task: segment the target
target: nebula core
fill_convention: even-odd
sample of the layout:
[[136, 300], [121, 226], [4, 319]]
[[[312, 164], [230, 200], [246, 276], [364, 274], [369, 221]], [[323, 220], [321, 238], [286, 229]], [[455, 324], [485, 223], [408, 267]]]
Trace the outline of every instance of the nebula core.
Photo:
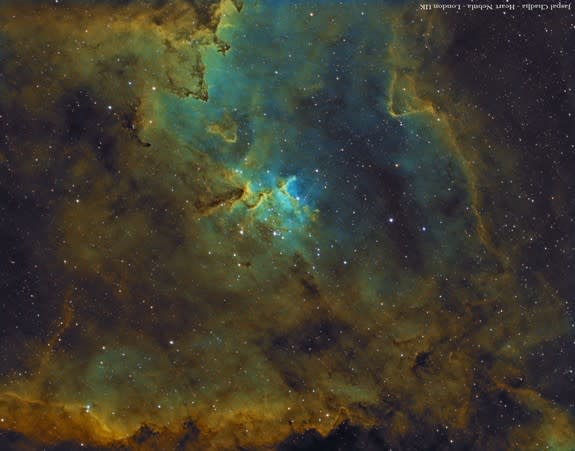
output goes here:
[[436, 450], [575, 450], [575, 49], [574, 15], [570, 10], [495, 12], [422, 10], [418, 3], [397, 1], [159, 0], [4, 0], [0, 5], [0, 449], [13, 450]]

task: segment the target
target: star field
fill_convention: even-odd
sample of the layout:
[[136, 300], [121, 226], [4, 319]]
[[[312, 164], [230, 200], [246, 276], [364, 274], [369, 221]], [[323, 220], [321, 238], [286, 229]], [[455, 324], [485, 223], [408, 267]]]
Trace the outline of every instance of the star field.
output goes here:
[[575, 188], [571, 175], [575, 169], [575, 65], [572, 11], [424, 11], [411, 1], [253, 1], [229, 0], [24, 1], [0, 3], [0, 449], [189, 450], [539, 449], [568, 450], [575, 448], [574, 392]]

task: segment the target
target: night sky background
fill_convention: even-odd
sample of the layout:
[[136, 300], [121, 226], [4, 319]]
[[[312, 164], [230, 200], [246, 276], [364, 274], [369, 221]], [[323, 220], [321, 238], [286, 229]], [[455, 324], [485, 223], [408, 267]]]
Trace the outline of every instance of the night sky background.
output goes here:
[[575, 440], [575, 11], [421, 11], [417, 3], [400, 1], [156, 0], [1, 0], [0, 5], [0, 449], [5, 450], [468, 450], [574, 450]]

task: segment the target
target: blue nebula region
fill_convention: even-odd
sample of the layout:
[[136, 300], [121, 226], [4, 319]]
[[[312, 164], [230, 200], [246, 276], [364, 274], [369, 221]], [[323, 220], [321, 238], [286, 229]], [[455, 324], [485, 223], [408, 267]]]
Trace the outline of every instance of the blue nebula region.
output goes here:
[[[204, 51], [209, 99], [206, 103], [165, 96], [166, 124], [191, 147], [199, 149], [240, 177], [253, 191], [274, 193], [274, 209], [280, 223], [289, 231], [291, 248], [311, 258], [316, 248], [338, 248], [346, 262], [352, 260], [392, 274], [396, 269], [388, 263], [400, 254], [406, 268], [424, 274], [449, 264], [462, 249], [469, 246], [457, 231], [473, 229], [465, 178], [456, 160], [446, 149], [442, 134], [425, 110], [399, 115], [389, 111], [391, 79], [401, 64], [389, 57], [387, 48], [394, 38], [385, 6], [355, 3], [335, 4], [300, 2], [246, 2], [247, 14], [233, 14], [221, 20], [219, 37], [234, 44], [224, 56], [211, 47]], [[233, 139], [228, 139], [221, 133], [206, 133], [214, 123], [233, 128]], [[386, 275], [372, 282], [380, 292], [386, 287]], [[317, 212], [311, 224], [310, 212]], [[279, 184], [285, 188], [278, 194]], [[428, 252], [440, 248], [442, 252]]]

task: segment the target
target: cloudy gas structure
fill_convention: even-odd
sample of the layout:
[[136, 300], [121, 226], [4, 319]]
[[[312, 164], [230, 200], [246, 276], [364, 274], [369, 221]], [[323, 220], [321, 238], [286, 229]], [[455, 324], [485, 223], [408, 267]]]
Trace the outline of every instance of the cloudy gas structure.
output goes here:
[[573, 14], [568, 10], [487, 12], [426, 10], [415, 3], [397, 1], [53, 0], [0, 2], [0, 449], [196, 450], [575, 449], [574, 269], [575, 69]]

